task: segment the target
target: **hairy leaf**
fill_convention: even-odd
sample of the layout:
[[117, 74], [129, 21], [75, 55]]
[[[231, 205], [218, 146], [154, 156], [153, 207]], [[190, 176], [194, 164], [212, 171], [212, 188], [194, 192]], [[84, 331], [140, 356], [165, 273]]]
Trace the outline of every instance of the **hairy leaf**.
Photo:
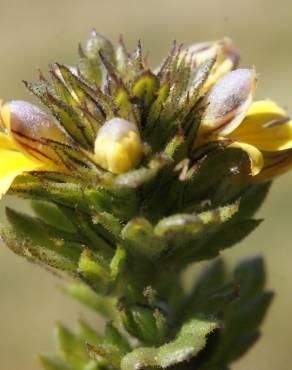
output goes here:
[[123, 358], [121, 364], [121, 370], [132, 370], [141, 369], [149, 367], [157, 367], [166, 368], [190, 359], [201, 351], [206, 346], [206, 337], [218, 327], [218, 322], [214, 319], [205, 319], [194, 319], [185, 324], [184, 324], [176, 338], [172, 341], [157, 348], [150, 347], [140, 348], [134, 350]]

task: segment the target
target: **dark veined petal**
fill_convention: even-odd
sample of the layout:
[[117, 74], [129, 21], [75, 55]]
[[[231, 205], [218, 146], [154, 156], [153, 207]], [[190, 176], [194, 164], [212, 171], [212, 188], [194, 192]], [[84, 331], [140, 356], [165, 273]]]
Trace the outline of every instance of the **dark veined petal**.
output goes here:
[[257, 101], [252, 104], [245, 118], [239, 127], [234, 130], [231, 135], [233, 139], [242, 141], [250, 144], [264, 151], [275, 151], [284, 150], [292, 148], [292, 121], [285, 111], [274, 102], [270, 100], [264, 100], [260, 101]]
[[27, 154], [43, 162], [54, 160], [55, 158], [54, 154], [45, 143], [46, 138], [63, 143], [68, 141], [64, 134], [44, 112], [34, 105], [24, 101], [11, 101], [4, 105], [1, 110], [1, 116], [6, 128], [20, 148]]
[[292, 169], [292, 149], [286, 149], [288, 150], [283, 150], [276, 152], [263, 152], [264, 160], [264, 166], [261, 172], [251, 180], [256, 181], [266, 181], [270, 180], [287, 172]]

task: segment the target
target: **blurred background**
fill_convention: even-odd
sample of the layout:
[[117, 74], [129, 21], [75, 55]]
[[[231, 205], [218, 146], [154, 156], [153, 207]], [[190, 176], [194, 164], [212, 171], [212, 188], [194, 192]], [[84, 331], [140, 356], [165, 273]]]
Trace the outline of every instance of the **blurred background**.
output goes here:
[[[138, 38], [142, 39], [144, 50], [150, 52], [151, 64], [156, 65], [167, 52], [174, 39], [187, 45], [194, 42], [230, 36], [240, 49], [242, 59], [241, 66], [248, 67], [255, 65], [259, 76], [257, 98], [274, 98], [292, 113], [292, 2], [283, 0], [274, 1], [258, 0], [233, 1], [225, 0], [210, 1], [182, 0], [149, 0], [145, 1], [129, 0], [118, 1], [112, 0], [60, 0], [41, 1], [37, 0], [15, 1], [0, 0], [0, 95], [3, 100], [16, 99], [32, 100], [20, 81], [24, 79], [31, 80], [35, 78], [37, 66], [45, 70], [49, 62], [58, 62], [74, 63], [77, 52], [77, 43], [85, 40], [92, 26], [115, 42], [122, 33], [129, 46], [133, 47]], [[56, 321], [62, 321], [72, 326], [78, 317], [89, 314], [82, 307], [63, 296], [56, 287], [63, 283], [57, 278], [17, 257], [1, 245], [0, 252], [0, 370], [35, 370], [40, 368], [34, 358], [38, 353], [53, 349], [52, 329]], [[264, 207], [258, 215], [267, 219], [245, 242], [224, 254], [230, 266], [243, 256], [264, 255], [268, 271], [268, 286], [277, 293], [271, 310], [262, 328], [263, 337], [245, 357], [233, 366], [233, 370], [292, 370], [292, 355], [291, 351], [292, 335], [291, 313], [292, 309], [292, 230], [291, 226], [292, 206], [292, 176], [292, 172], [277, 180]], [[25, 205], [18, 200], [8, 198], [1, 202], [0, 216], [2, 222], [5, 204], [24, 209]]]

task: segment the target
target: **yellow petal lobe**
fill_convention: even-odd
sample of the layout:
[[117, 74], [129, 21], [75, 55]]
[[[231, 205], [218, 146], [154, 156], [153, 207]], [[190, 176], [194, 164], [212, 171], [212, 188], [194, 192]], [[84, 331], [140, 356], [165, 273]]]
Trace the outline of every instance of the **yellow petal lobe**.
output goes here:
[[1, 149], [5, 149], [18, 150], [18, 148], [17, 146], [11, 137], [5, 133], [0, 131], [0, 147]]
[[271, 153], [266, 153], [264, 158], [265, 162], [265, 166], [259, 174], [253, 178], [253, 181], [265, 181], [270, 180], [287, 172], [292, 169], [292, 149]]
[[20, 152], [18, 151], [0, 148], [0, 156], [1, 160], [0, 165], [0, 197], [6, 193], [11, 185], [14, 179], [20, 174], [26, 171], [40, 170], [43, 164], [32, 161], [25, 156]]
[[290, 120], [285, 111], [272, 101], [268, 100], [253, 102], [245, 118], [239, 127], [236, 128], [230, 135], [233, 139], [248, 143], [264, 151], [278, 151], [292, 148], [292, 120]]
[[264, 166], [264, 159], [262, 154], [260, 150], [259, 150], [255, 147], [246, 143], [238, 142], [234, 142], [227, 147], [232, 148], [237, 148], [242, 150], [247, 153], [248, 156], [250, 160], [251, 165], [250, 167], [252, 176], [255, 176], [259, 174]]

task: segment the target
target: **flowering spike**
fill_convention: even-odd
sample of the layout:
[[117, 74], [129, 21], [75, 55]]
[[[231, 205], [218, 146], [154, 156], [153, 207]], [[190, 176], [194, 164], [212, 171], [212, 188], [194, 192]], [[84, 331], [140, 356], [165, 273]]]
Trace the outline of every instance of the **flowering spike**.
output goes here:
[[104, 333], [99, 333], [83, 322], [76, 334], [59, 325], [57, 330], [58, 354], [41, 356], [41, 364], [49, 370], [74, 369], [132, 370], [151, 368], [227, 369], [252, 344], [250, 339], [258, 336], [260, 323], [273, 295], [263, 289], [265, 274], [261, 260], [250, 260], [238, 266], [233, 277], [227, 276], [222, 260], [208, 267], [190, 291], [183, 288], [183, 275], [188, 264], [214, 258], [249, 235], [262, 222], [252, 217], [265, 198], [270, 184], [266, 181], [292, 169], [292, 123], [284, 110], [271, 101], [253, 101], [257, 76], [252, 69], [237, 69], [238, 53], [229, 39], [190, 45], [185, 49], [175, 41], [168, 56], [158, 69], [149, 69], [140, 44], [130, 55], [121, 39], [116, 50], [108, 40], [93, 30], [84, 48], [80, 46], [78, 66], [68, 66], [56, 63], [50, 67], [50, 79], [39, 73], [39, 82], [24, 84], [53, 113], [51, 117], [30, 103], [14, 101], [3, 104], [0, 111], [0, 195], [8, 194], [33, 200], [34, 217], [7, 208], [8, 225], [0, 228], [1, 238], [14, 253], [51, 270], [60, 271], [76, 281], [65, 291], [114, 323], [107, 325]]

